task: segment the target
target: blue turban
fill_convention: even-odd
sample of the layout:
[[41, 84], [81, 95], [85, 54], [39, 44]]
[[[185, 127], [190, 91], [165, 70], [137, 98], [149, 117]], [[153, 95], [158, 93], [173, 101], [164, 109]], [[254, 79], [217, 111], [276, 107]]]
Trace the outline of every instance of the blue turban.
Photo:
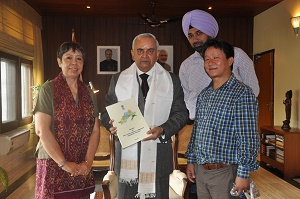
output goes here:
[[204, 11], [200, 10], [193, 10], [189, 12], [188, 12], [183, 16], [182, 23], [182, 28], [185, 35], [188, 39], [188, 33], [190, 26], [194, 27], [211, 37], [214, 38], [217, 36], [218, 32], [219, 29], [218, 24], [214, 17], [210, 14]]

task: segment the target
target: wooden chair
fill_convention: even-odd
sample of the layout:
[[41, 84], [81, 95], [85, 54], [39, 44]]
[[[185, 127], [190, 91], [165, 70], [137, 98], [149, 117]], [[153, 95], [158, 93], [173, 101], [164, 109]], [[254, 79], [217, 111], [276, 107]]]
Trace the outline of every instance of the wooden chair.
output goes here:
[[109, 199], [116, 198], [117, 196], [117, 190], [118, 182], [117, 177], [114, 171], [115, 155], [115, 136], [111, 134], [110, 137], [109, 143], [110, 145], [110, 163], [109, 170], [105, 176], [104, 176], [102, 184], [102, 187], [104, 195], [104, 199]]
[[96, 199], [102, 199], [102, 194], [103, 196], [102, 189], [102, 178], [103, 174], [109, 170], [110, 166], [110, 160], [111, 156], [110, 155], [111, 151], [110, 144], [110, 133], [106, 130], [104, 126], [100, 126], [100, 140], [92, 165], [92, 170], [94, 174], [95, 180], [95, 191], [91, 197], [91, 198]]
[[[193, 125], [187, 125], [179, 131], [177, 135], [177, 151], [178, 159], [177, 157], [178, 163], [178, 169], [185, 172], [186, 171], [187, 163], [187, 159], [185, 156], [185, 154], [187, 150], [191, 135], [193, 127]], [[186, 192], [185, 199], [189, 198], [190, 190], [192, 194], [193, 193], [196, 193], [194, 188], [193, 190], [189, 189], [195, 184], [189, 181], [188, 182]]]
[[180, 169], [184, 169], [186, 167], [187, 163], [187, 159], [184, 155], [187, 150], [188, 144], [189, 143], [192, 131], [193, 125], [186, 125], [182, 130], [178, 132], [178, 151], [177, 149], [178, 155], [178, 165]]
[[110, 148], [109, 144], [110, 134], [105, 128], [104, 126], [100, 126], [100, 141], [95, 155], [94, 160], [92, 164], [92, 170], [95, 171], [100, 171], [109, 170], [110, 162]]
[[[187, 175], [179, 170], [178, 171], [177, 152], [177, 139], [175, 135], [172, 138], [173, 161], [173, 171], [170, 175], [169, 197], [171, 199], [179, 199], [188, 198], [188, 192], [186, 192], [187, 180]], [[110, 160], [110, 167], [108, 173], [104, 176], [103, 180], [102, 185], [103, 190], [105, 199], [113, 199], [117, 198], [117, 194], [118, 180], [116, 175], [114, 171], [115, 143], [115, 139], [113, 135], [111, 135], [110, 138], [110, 145], [111, 149]]]

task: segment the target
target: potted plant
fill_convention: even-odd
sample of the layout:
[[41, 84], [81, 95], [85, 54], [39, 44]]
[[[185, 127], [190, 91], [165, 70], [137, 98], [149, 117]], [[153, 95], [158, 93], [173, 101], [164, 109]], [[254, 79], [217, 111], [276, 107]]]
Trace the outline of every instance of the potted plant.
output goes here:
[[8, 186], [8, 176], [6, 170], [4, 168], [0, 167], [0, 180], [4, 187], [5, 187], [5, 188], [7, 192]]

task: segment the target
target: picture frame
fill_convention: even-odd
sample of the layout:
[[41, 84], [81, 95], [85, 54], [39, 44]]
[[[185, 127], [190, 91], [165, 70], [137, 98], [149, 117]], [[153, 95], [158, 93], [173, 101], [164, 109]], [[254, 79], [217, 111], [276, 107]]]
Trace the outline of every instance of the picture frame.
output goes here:
[[[97, 46], [97, 74], [114, 74], [118, 72], [120, 72], [120, 46]], [[109, 60], [106, 59], [109, 58]]]
[[159, 50], [166, 50], [168, 54], [168, 57], [166, 63], [171, 66], [171, 68], [170, 72], [173, 72], [173, 67], [174, 69], [173, 64], [173, 59], [174, 61], [173, 54], [173, 46], [171, 45], [160, 45], [158, 49]]

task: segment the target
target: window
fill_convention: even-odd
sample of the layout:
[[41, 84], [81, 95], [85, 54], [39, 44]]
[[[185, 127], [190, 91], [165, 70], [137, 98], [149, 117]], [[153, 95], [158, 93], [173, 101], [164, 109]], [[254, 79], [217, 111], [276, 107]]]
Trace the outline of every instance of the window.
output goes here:
[[33, 106], [32, 103], [32, 91], [31, 87], [33, 86], [33, 79], [32, 75], [33, 71], [32, 65], [32, 61], [21, 59], [21, 118], [22, 118], [21, 122], [21, 126], [29, 123], [32, 121], [31, 111]]
[[26, 124], [29, 124], [32, 120], [32, 116], [29, 114], [32, 108], [31, 85], [32, 87], [32, 61], [20, 58], [19, 57], [0, 52], [1, 68], [1, 105], [0, 109], [1, 111], [1, 117], [0, 132], [3, 133], [17, 128]]
[[17, 110], [16, 95], [16, 87], [17, 87], [16, 83], [17, 77], [16, 79], [17, 64], [15, 60], [11, 60], [3, 58], [1, 58], [1, 92], [2, 118], [2, 122], [5, 123], [13, 121], [17, 119], [17, 115], [16, 108]]

